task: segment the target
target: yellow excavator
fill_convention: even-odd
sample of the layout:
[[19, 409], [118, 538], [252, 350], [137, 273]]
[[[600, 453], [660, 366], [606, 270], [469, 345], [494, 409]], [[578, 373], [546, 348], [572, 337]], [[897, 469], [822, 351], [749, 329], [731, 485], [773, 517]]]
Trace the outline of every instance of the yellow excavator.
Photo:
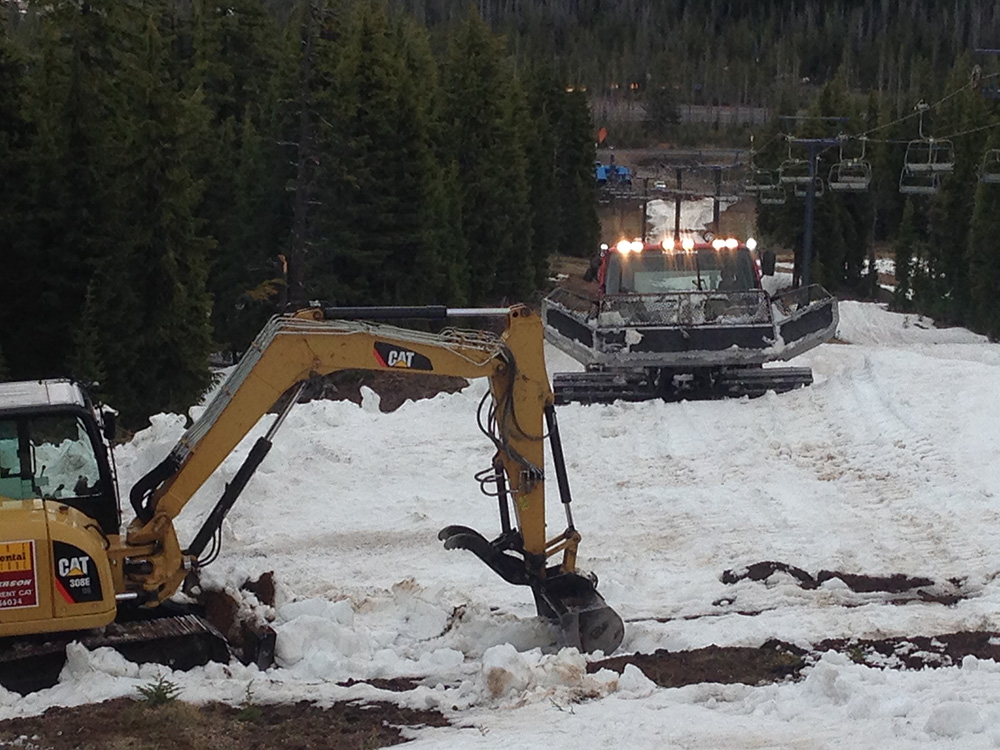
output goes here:
[[[623, 639], [623, 622], [596, 591], [596, 578], [576, 568], [580, 535], [573, 522], [568, 481], [544, 357], [542, 320], [528, 308], [452, 309], [434, 306], [413, 308], [309, 308], [271, 319], [198, 419], [187, 430], [167, 458], [138, 481], [128, 495], [136, 516], [121, 535], [121, 514], [110, 444], [114, 432], [113, 413], [96, 406], [79, 384], [64, 380], [0, 384], [0, 646], [7, 646], [11, 664], [33, 651], [23, 643], [49, 635], [90, 634], [92, 644], [121, 621], [162, 611], [189, 574], [211, 562], [220, 550], [222, 521], [270, 449], [274, 436], [308, 380], [342, 370], [369, 370], [489, 379], [489, 391], [479, 408], [479, 425], [497, 450], [490, 468], [476, 476], [486, 493], [499, 497], [500, 534], [491, 540], [467, 526], [448, 526], [438, 534], [446, 548], [470, 550], [509, 583], [530, 587], [539, 614], [560, 624], [566, 643], [586, 651], [613, 652]], [[278, 413], [266, 435], [259, 438], [191, 542], [181, 545], [173, 524], [189, 500], [262, 417], [277, 404]], [[399, 327], [384, 321], [464, 317], [505, 318], [503, 333], [452, 328], [433, 333]], [[559, 534], [547, 536], [544, 465], [547, 439], [567, 525]], [[150, 637], [181, 637], [190, 625], [168, 617], [138, 617]]]

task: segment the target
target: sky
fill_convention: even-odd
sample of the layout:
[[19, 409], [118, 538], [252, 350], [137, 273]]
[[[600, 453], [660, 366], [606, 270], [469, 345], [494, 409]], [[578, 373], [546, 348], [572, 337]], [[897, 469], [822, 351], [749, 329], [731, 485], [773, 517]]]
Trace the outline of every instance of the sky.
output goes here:
[[[180, 687], [182, 700], [242, 702], [381, 700], [443, 711], [453, 726], [407, 730], [411, 748], [667, 748], [991, 748], [1000, 746], [1000, 664], [967, 656], [959, 665], [916, 671], [867, 667], [831, 650], [803, 671], [803, 679], [759, 686], [705, 683], [670, 689], [657, 687], [637, 667], [586, 674], [589, 656], [559, 646], [557, 633], [536, 617], [529, 591], [505, 583], [469, 552], [444, 550], [436, 533], [450, 523], [475, 527], [491, 538], [499, 529], [495, 500], [481, 495], [473, 474], [489, 466], [493, 448], [476, 426], [476, 407], [487, 385], [480, 380], [459, 393], [404, 404], [393, 413], [380, 413], [376, 394], [366, 390], [363, 403], [320, 401], [296, 406], [276, 436], [274, 446], [225, 522], [221, 555], [205, 572], [204, 586], [227, 590], [241, 601], [244, 614], [267, 619], [278, 632], [277, 665], [264, 671], [238, 664], [211, 664], [186, 672], [128, 662], [113, 651], [72, 645], [58, 685], [23, 697], [0, 689], [0, 719], [130, 695], [162, 675]], [[599, 591], [626, 621], [625, 639], [615, 655], [698, 649], [710, 645], [756, 647], [774, 638], [807, 648], [825, 639], [939, 635], [959, 631], [1000, 630], [1000, 390], [1000, 347], [961, 328], [937, 328], [928, 319], [892, 313], [876, 303], [841, 302], [838, 337], [795, 360], [814, 369], [814, 385], [785, 394], [721, 401], [560, 406], [558, 417], [581, 542], [578, 564], [600, 577]], [[926, 601], [891, 604], [885, 594], [855, 593], [836, 579], [806, 591], [787, 575], [723, 584], [721, 574], [765, 560], [858, 574], [927, 576], [946, 594], [954, 578], [965, 597], [952, 606]], [[184, 415], [158, 415], [149, 428], [115, 451], [123, 489], [164, 458], [184, 430]], [[267, 415], [176, 520], [182, 545], [190, 540], [255, 439], [274, 419]], [[278, 602], [267, 608], [238, 586], [274, 570]], [[412, 677], [420, 686], [400, 694], [338, 681]], [[560, 531], [562, 518], [554, 482], [548, 483], [550, 531]], [[547, 347], [549, 373], [578, 369], [579, 364]]]

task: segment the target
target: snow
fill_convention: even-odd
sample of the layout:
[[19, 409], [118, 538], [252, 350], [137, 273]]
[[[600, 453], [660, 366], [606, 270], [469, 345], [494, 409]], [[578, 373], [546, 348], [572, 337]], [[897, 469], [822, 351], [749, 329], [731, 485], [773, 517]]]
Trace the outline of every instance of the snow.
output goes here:
[[[666, 201], [659, 199], [652, 199], [647, 206], [647, 222], [649, 226], [649, 235], [653, 241], [658, 241], [668, 236], [673, 236], [676, 219], [675, 215], [676, 207], [674, 200]], [[681, 202], [681, 213], [679, 227], [682, 231], [702, 231], [714, 218], [714, 198], [705, 198], [697, 200], [686, 200]], [[720, 211], [724, 211], [734, 201], [720, 200]]]
[[[453, 727], [410, 730], [413, 749], [618, 747], [625, 741], [636, 748], [986, 748], [1000, 746], [1000, 665], [969, 656], [960, 665], [914, 671], [871, 668], [831, 651], [805, 670], [803, 680], [759, 686], [705, 684], [660, 689], [636, 667], [586, 674], [589, 657], [558, 646], [552, 627], [536, 618], [529, 591], [506, 584], [468, 552], [444, 550], [435, 534], [445, 525], [461, 522], [492, 536], [498, 528], [495, 501], [481, 495], [472, 474], [488, 466], [493, 449], [476, 428], [475, 409], [486, 383], [476, 382], [463, 392], [405, 404], [391, 415], [378, 412], [376, 395], [365, 391], [363, 404], [315, 401], [292, 410], [272, 450], [225, 523], [221, 557], [205, 573], [205, 585], [227, 590], [278, 630], [277, 665], [263, 672], [252, 666], [213, 664], [187, 672], [131, 664], [113, 651], [74, 645], [58, 685], [24, 697], [0, 690], [0, 718], [42, 713], [49, 706], [78, 705], [131, 694], [164, 673], [189, 701], [224, 700], [238, 706], [250, 690], [258, 702], [378, 699], [441, 710], [454, 721]], [[1000, 348], [963, 329], [937, 329], [927, 319], [890, 313], [876, 304], [841, 302], [839, 338], [795, 360], [813, 367], [816, 382], [807, 389], [750, 400], [563, 406], [558, 413], [581, 542], [579, 564], [600, 576], [600, 592], [627, 622], [620, 653], [758, 645], [775, 638], [805, 647], [827, 638], [878, 638], [1000, 628], [998, 565], [1000, 469]], [[768, 559], [812, 571], [928, 576], [945, 588], [959, 578], [967, 597], [952, 606], [920, 601], [891, 606], [881, 594], [855, 593], [837, 579], [805, 591], [788, 575], [724, 585], [720, 574]], [[183, 431], [184, 418], [163, 414], [116, 453], [123, 488], [162, 459]], [[189, 541], [254, 440], [274, 419], [267, 416], [177, 520], [180, 539]], [[238, 586], [272, 569], [279, 589], [275, 608], [265, 607]], [[417, 678], [419, 688], [391, 694], [361, 682], [345, 688], [336, 682], [377, 678]], [[550, 372], [580, 368], [571, 358], [549, 348]], [[561, 529], [562, 513], [553, 495], [549, 507], [550, 530]]]

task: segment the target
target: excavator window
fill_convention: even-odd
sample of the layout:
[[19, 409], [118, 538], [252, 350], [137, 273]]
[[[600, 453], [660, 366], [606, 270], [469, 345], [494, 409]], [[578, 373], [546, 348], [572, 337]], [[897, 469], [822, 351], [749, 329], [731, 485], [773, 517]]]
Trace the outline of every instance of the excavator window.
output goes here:
[[83, 499], [106, 493], [92, 440], [81, 418], [72, 412], [11, 416], [0, 419], [0, 495], [16, 499]]

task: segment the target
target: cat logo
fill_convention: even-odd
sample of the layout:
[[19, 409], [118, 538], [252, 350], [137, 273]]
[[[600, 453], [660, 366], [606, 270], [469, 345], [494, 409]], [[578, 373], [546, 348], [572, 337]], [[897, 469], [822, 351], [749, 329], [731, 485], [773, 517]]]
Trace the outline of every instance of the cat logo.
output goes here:
[[55, 589], [67, 604], [78, 604], [102, 600], [102, 590], [98, 569], [93, 559], [82, 550], [70, 544], [58, 541], [53, 541], [53, 550], [55, 561]]
[[81, 557], [61, 558], [58, 561], [58, 572], [60, 577], [69, 577], [84, 576], [88, 575], [88, 565], [90, 558], [86, 556]]
[[382, 342], [375, 342], [373, 352], [374, 356], [379, 365], [386, 368], [403, 369], [412, 369], [429, 371], [433, 369], [430, 359], [425, 356], [411, 350]]

